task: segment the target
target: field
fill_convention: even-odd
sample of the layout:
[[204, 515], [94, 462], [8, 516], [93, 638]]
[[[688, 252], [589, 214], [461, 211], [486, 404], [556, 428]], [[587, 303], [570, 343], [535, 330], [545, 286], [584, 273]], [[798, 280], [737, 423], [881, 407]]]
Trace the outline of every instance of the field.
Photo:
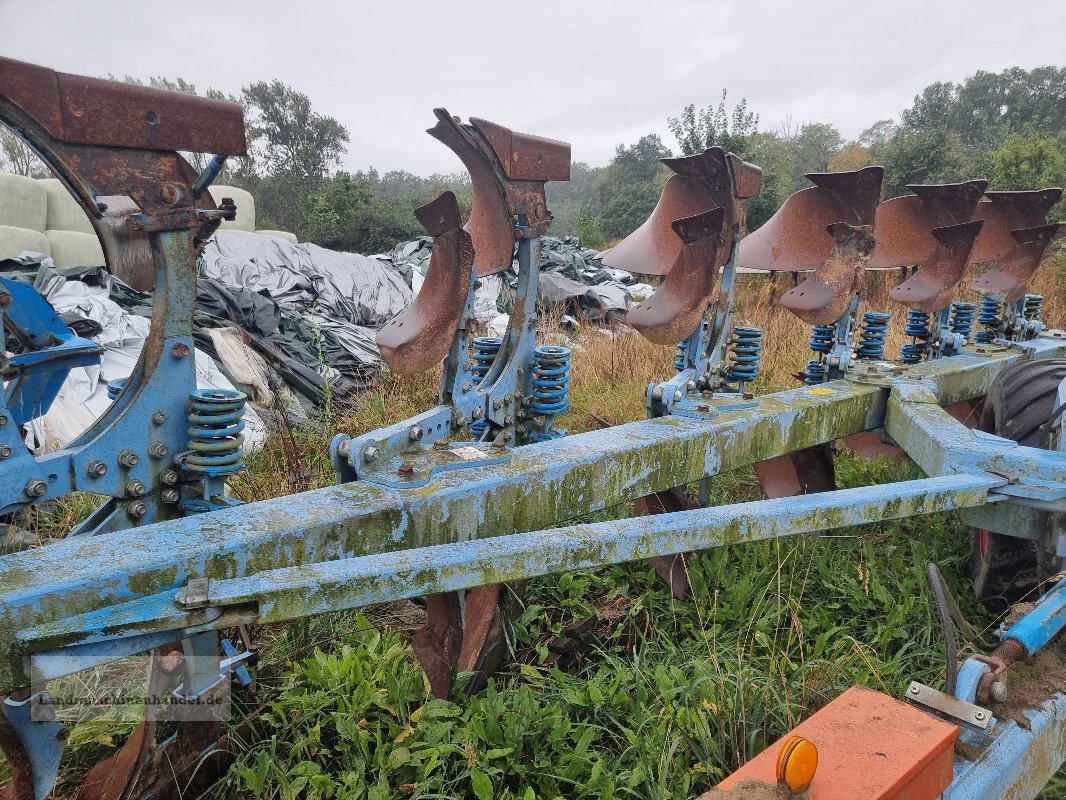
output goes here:
[[[974, 602], [968, 582], [968, 532], [953, 514], [705, 552], [687, 563], [694, 599], [677, 602], [643, 563], [535, 579], [510, 599], [506, 631], [513, 666], [472, 697], [456, 688], [447, 700], [433, 699], [406, 642], [424, 614], [416, 603], [399, 603], [355, 613], [334, 614], [256, 633], [262, 649], [257, 692], [238, 721], [239, 761], [212, 793], [216, 798], [516, 798], [690, 798], [707, 788], [848, 686], [860, 682], [898, 697], [910, 679], [941, 686], [944, 674], [942, 637], [922, 571], [929, 560], [938, 563], [971, 622], [987, 637], [998, 622]], [[420, 411], [436, 402], [436, 376], [383, 376], [377, 389], [348, 407], [337, 401], [314, 429], [276, 433], [234, 485], [235, 494], [248, 501], [329, 485], [333, 479], [326, 452], [335, 431], [357, 434]], [[671, 375], [672, 349], [649, 345], [642, 337], [587, 329], [574, 336], [572, 408], [561, 424], [573, 433], [642, 418], [646, 384]], [[791, 388], [808, 357], [806, 327], [772, 300], [792, 284], [744, 276], [739, 287], [736, 322], [756, 324], [767, 332], [759, 393]], [[64, 786], [76, 786], [80, 768], [110, 754], [123, 733], [88, 723], [73, 730]], [[845, 487], [917, 476], [916, 467], [838, 457], [838, 480]], [[896, 354], [902, 341], [901, 309], [887, 300], [887, 289], [898, 276], [873, 274], [865, 307], [896, 314], [887, 353]], [[1045, 320], [1066, 322], [1064, 259], [1034, 288], [1046, 295]], [[728, 502], [761, 497], [752, 473], [715, 478], [713, 502]], [[68, 502], [39, 524], [64, 527], [85, 509]], [[594, 517], [611, 520], [632, 512], [621, 506]], [[1042, 798], [1066, 797], [1066, 788], [1051, 786]]]

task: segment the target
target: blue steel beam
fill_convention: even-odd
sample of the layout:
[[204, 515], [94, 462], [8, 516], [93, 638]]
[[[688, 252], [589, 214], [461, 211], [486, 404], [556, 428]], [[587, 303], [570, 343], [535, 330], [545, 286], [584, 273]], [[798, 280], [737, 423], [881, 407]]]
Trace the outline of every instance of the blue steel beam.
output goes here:
[[19, 650], [37, 654], [35, 678], [50, 679], [78, 669], [81, 657], [94, 664], [105, 658], [117, 658], [197, 632], [241, 624], [278, 622], [323, 613], [577, 569], [593, 568], [653, 557], [952, 510], [986, 503], [988, 491], [1004, 484], [1002, 479], [988, 475], [958, 475], [738, 504], [560, 528], [265, 571], [250, 577], [210, 582], [208, 608], [185, 609], [183, 588], [26, 630], [19, 635]]

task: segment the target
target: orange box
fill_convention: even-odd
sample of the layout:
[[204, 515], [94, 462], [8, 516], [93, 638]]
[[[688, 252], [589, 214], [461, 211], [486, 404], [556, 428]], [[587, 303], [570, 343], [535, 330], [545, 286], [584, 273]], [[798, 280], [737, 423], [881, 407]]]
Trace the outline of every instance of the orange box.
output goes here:
[[776, 785], [776, 763], [781, 746], [793, 735], [803, 736], [818, 748], [818, 765], [811, 787], [811, 800], [936, 800], [951, 783], [953, 772], [953, 745], [959, 733], [959, 728], [884, 694], [862, 686], [853, 686], [720, 783], [718, 789], [728, 790], [747, 777]]

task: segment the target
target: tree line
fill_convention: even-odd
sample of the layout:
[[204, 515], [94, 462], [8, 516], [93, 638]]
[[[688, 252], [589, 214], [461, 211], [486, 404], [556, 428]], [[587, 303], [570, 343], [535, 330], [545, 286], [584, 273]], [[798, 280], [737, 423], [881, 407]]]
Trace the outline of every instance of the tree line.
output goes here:
[[[789, 194], [809, 185], [806, 173], [857, 169], [872, 163], [886, 167], [885, 198], [907, 193], [907, 184], [939, 183], [986, 177], [992, 189], [1027, 189], [1066, 184], [1066, 68], [1044, 67], [1028, 70], [1015, 67], [996, 73], [980, 71], [960, 83], [939, 82], [926, 87], [898, 117], [877, 121], [850, 142], [829, 122], [794, 124], [789, 120], [765, 129], [745, 97], [730, 106], [727, 90], [708, 106], [689, 105], [667, 121], [677, 153], [653, 132], [632, 144], [619, 144], [611, 161], [601, 168], [575, 161], [570, 182], [547, 184], [549, 205], [554, 215], [553, 233], [578, 235], [587, 246], [599, 248], [627, 235], [649, 215], [669, 174], [660, 159], [720, 146], [763, 168], [762, 194], [749, 204], [748, 228], [753, 229], [767, 220]], [[235, 96], [207, 88], [203, 95], [240, 103], [246, 111], [250, 155], [230, 162], [218, 182], [245, 188], [255, 196], [258, 227], [293, 231], [302, 239], [333, 249], [366, 253], [384, 252], [397, 242], [424, 233], [412, 210], [446, 189], [454, 191], [466, 211], [473, 195], [466, 174], [419, 176], [404, 171], [340, 170], [350, 133], [337, 119], [315, 112], [308, 96], [278, 80], [252, 83]], [[0, 169], [37, 177], [44, 168], [10, 132], [0, 129]], [[197, 87], [185, 80], [151, 77], [148, 85], [198, 95]], [[190, 155], [197, 167], [202, 157]], [[128, 82], [144, 83], [129, 75]]]

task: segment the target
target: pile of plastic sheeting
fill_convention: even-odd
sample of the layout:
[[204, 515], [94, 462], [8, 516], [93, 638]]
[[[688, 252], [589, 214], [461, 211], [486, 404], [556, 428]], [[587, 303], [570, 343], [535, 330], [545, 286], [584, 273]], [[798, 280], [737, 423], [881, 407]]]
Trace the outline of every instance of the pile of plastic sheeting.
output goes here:
[[[100, 268], [87, 269], [83, 274], [93, 273], [89, 280], [69, 278], [56, 269], [51, 258], [42, 254], [24, 253], [20, 258], [0, 261], [0, 274], [30, 283], [46, 298], [67, 325], [78, 334], [103, 346], [104, 350], [99, 365], [73, 368], [68, 375], [57, 398], [45, 416], [31, 421], [26, 427], [26, 444], [36, 453], [46, 452], [69, 442], [89, 427], [112, 403], [107, 394], [107, 382], [130, 376], [139, 357], [149, 330], [150, 319], [125, 310], [111, 298], [110, 275]], [[197, 388], [234, 388], [209, 355], [197, 348], [195, 352]], [[246, 412], [246, 448], [257, 446], [266, 435], [263, 422], [253, 409]]]

